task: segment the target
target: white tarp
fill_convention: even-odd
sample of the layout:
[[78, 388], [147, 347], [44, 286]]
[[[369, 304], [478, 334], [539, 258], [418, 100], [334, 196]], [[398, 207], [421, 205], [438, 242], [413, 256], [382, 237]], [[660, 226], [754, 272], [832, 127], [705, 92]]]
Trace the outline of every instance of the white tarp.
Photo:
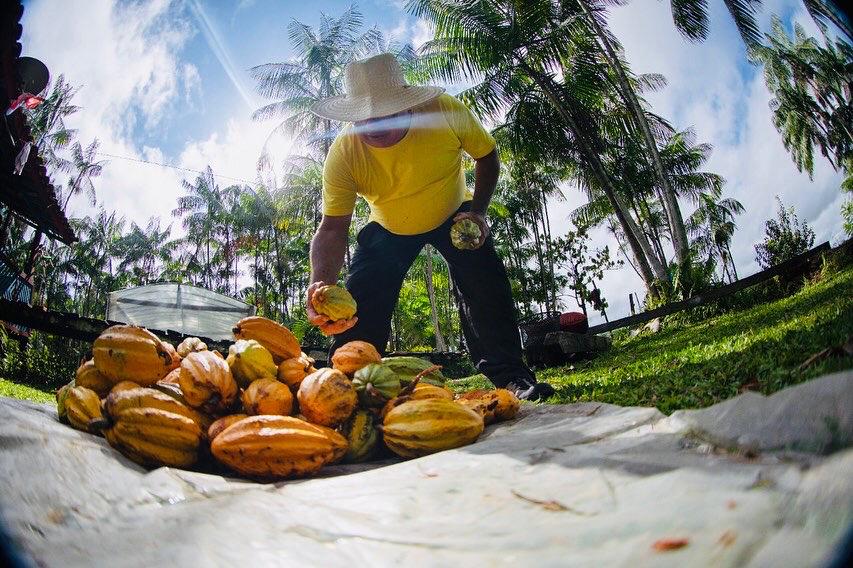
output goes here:
[[233, 340], [232, 328], [237, 321], [255, 313], [255, 307], [225, 295], [195, 286], [177, 283], [158, 283], [115, 291], [109, 294], [106, 319], [163, 331], [172, 330], [185, 334], [219, 340]]
[[[853, 439], [853, 371], [821, 378], [766, 397], [750, 393], [700, 411], [680, 411], [667, 418], [656, 410], [589, 403], [554, 406], [524, 405], [519, 419], [488, 428], [476, 445], [372, 469], [356, 466], [327, 468], [328, 477], [272, 484], [258, 484], [215, 475], [164, 468], [148, 472], [121, 457], [102, 440], [58, 424], [52, 407], [0, 398], [0, 512], [18, 545], [42, 566], [479, 566], [819, 566], [836, 546], [853, 519], [853, 449], [845, 449]], [[683, 548], [662, 553], [653, 546], [663, 539], [687, 539]]]

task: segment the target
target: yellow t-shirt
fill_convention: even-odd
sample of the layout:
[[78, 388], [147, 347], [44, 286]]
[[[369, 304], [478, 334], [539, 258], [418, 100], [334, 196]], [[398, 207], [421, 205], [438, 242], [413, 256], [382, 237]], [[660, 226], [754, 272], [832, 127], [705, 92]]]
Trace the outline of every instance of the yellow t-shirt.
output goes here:
[[323, 214], [331, 216], [349, 215], [353, 212], [356, 196], [361, 194], [370, 206], [370, 220], [377, 222], [393, 233], [405, 235], [421, 234], [437, 227], [465, 201], [471, 199], [471, 193], [467, 190], [462, 169], [462, 149], [476, 160], [487, 155], [495, 148], [495, 140], [468, 108], [457, 99], [446, 93], [436, 99], [416, 108], [407, 133], [401, 141], [387, 148], [377, 148], [364, 143], [352, 130], [352, 125], [346, 126], [333, 143], [324, 164], [323, 195]]

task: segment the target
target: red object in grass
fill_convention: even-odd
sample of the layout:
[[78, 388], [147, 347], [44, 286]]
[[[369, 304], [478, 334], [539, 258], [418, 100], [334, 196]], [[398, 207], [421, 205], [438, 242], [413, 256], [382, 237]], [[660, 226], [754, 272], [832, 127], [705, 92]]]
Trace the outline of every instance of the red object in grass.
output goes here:
[[561, 314], [559, 320], [560, 330], [563, 331], [577, 333], [586, 333], [589, 327], [587, 316], [581, 312], [568, 312]]
[[686, 546], [690, 543], [688, 538], [665, 538], [657, 540], [653, 543], [652, 548], [656, 551], [661, 552], [677, 550]]

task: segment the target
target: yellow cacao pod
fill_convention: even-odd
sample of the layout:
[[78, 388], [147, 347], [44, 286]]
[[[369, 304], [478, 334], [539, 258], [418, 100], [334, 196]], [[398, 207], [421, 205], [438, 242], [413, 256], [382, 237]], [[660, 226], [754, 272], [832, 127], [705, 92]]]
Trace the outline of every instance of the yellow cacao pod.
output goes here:
[[140, 388], [140, 385], [131, 381], [121, 381], [113, 386], [111, 390], [110, 389], [110, 394], [116, 392], [138, 388]]
[[68, 393], [75, 385], [74, 379], [72, 381], [58, 389], [55, 394], [57, 403], [57, 413], [59, 421], [63, 423], [68, 423], [67, 414], [67, 409], [65, 403], [67, 399]]
[[415, 387], [414, 391], [409, 396], [409, 400], [419, 400], [435, 398], [450, 400], [454, 400], [454, 393], [447, 388], [419, 382]]
[[88, 388], [96, 392], [99, 397], [105, 397], [110, 391], [114, 383], [101, 374], [96, 368], [93, 360], [88, 360], [77, 369], [75, 376], [75, 385]]
[[152, 384], [163, 378], [174, 366], [173, 355], [155, 335], [144, 328], [126, 325], [116, 325], [105, 330], [93, 343], [93, 357], [96, 368], [105, 377], [115, 384], [123, 380], [129, 380], [144, 386]]
[[210, 414], [224, 413], [235, 403], [238, 392], [238, 386], [227, 363], [210, 351], [191, 352], [182, 362], [179, 379], [179, 384], [184, 397], [190, 406], [201, 409]]
[[219, 461], [240, 474], [266, 478], [275, 478], [303, 476], [317, 471], [324, 465], [342, 456], [346, 452], [347, 442], [342, 436], [330, 429], [315, 425], [293, 417], [261, 415], [246, 418], [233, 423], [215, 437], [210, 445], [213, 456]]
[[347, 343], [337, 348], [332, 356], [332, 367], [351, 377], [357, 371], [371, 363], [381, 363], [381, 357], [376, 348], [368, 342], [356, 340]]
[[240, 420], [248, 417], [248, 414], [234, 414], [222, 417], [212, 422], [208, 428], [207, 433], [208, 440], [212, 441], [217, 436], [229, 426]]
[[357, 402], [357, 396], [355, 388], [350, 380], [341, 372], [333, 369], [323, 368], [305, 377], [301, 384], [297, 393], [300, 411], [310, 422], [330, 427], [335, 427], [347, 420], [356, 408]]
[[348, 443], [348, 449], [343, 460], [348, 463], [361, 463], [370, 460], [378, 446], [379, 438], [378, 431], [374, 423], [374, 418], [371, 412], [363, 410], [358, 410], [352, 416], [341, 428], [341, 433], [346, 439]]
[[476, 410], [481, 413], [486, 425], [496, 422], [514, 418], [520, 409], [520, 402], [513, 392], [506, 389], [496, 389], [492, 390], [477, 390], [464, 393], [457, 398], [457, 402]]
[[101, 419], [102, 415], [100, 403], [100, 399], [94, 391], [88, 388], [79, 386], [74, 386], [68, 390], [64, 400], [64, 406], [68, 423], [74, 428], [80, 430], [87, 432], [96, 432], [90, 426], [90, 421]]
[[312, 305], [317, 312], [326, 316], [333, 321], [352, 318], [356, 314], [357, 306], [355, 300], [346, 289], [336, 285], [328, 285], [317, 288], [312, 295]]
[[281, 415], [286, 416], [291, 414], [293, 409], [293, 396], [288, 386], [274, 379], [268, 378], [263, 378], [252, 382], [242, 395], [242, 401], [244, 412], [249, 415]]
[[183, 415], [152, 407], [135, 407], [125, 409], [111, 417], [113, 423], [103, 431], [109, 444], [131, 460], [144, 466], [155, 467], [159, 466], [186, 467], [193, 465], [197, 460], [202, 438], [202, 431], [197, 423]]
[[452, 244], [458, 249], [469, 250], [476, 248], [482, 235], [479, 225], [471, 219], [466, 218], [456, 222], [451, 226], [450, 235]]
[[272, 356], [275, 363], [279, 364], [284, 360], [300, 356], [301, 348], [298, 340], [290, 329], [267, 318], [256, 316], [252, 316], [240, 320], [232, 330], [235, 339], [251, 339], [255, 340], [267, 349]]
[[388, 448], [401, 457], [412, 458], [463, 446], [474, 442], [484, 429], [483, 418], [476, 412], [451, 400], [441, 399], [408, 400], [391, 409], [383, 420], [383, 438]]
[[278, 380], [285, 384], [295, 392], [298, 388], [305, 376], [316, 371], [313, 365], [313, 361], [302, 353], [299, 357], [284, 360], [278, 367], [277, 376]]
[[200, 428], [205, 429], [211, 422], [209, 418], [184, 403], [180, 398], [180, 392], [177, 396], [153, 388], [145, 387], [136, 387], [112, 392], [105, 398], [103, 406], [107, 418], [113, 420], [124, 411], [133, 408], [142, 408], [157, 409], [184, 416], [198, 424]]
[[261, 378], [275, 378], [277, 374], [277, 368], [271, 354], [261, 344], [254, 340], [237, 340], [229, 349], [229, 354], [226, 361], [238, 385], [245, 389], [254, 381]]
[[186, 337], [177, 347], [177, 352], [182, 358], [186, 357], [189, 353], [194, 352], [207, 351], [208, 347], [207, 344], [197, 337]]

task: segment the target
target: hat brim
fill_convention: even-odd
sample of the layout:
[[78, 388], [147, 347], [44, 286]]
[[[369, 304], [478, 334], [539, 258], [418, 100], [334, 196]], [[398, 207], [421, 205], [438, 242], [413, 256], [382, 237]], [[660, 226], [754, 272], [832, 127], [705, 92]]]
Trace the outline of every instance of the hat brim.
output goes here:
[[311, 106], [311, 112], [323, 118], [348, 122], [354, 122], [391, 115], [410, 109], [435, 99], [445, 91], [443, 87], [427, 86], [411, 86], [407, 85], [390, 93], [384, 93], [379, 97], [356, 97], [340, 96], [322, 100], [315, 103]]

